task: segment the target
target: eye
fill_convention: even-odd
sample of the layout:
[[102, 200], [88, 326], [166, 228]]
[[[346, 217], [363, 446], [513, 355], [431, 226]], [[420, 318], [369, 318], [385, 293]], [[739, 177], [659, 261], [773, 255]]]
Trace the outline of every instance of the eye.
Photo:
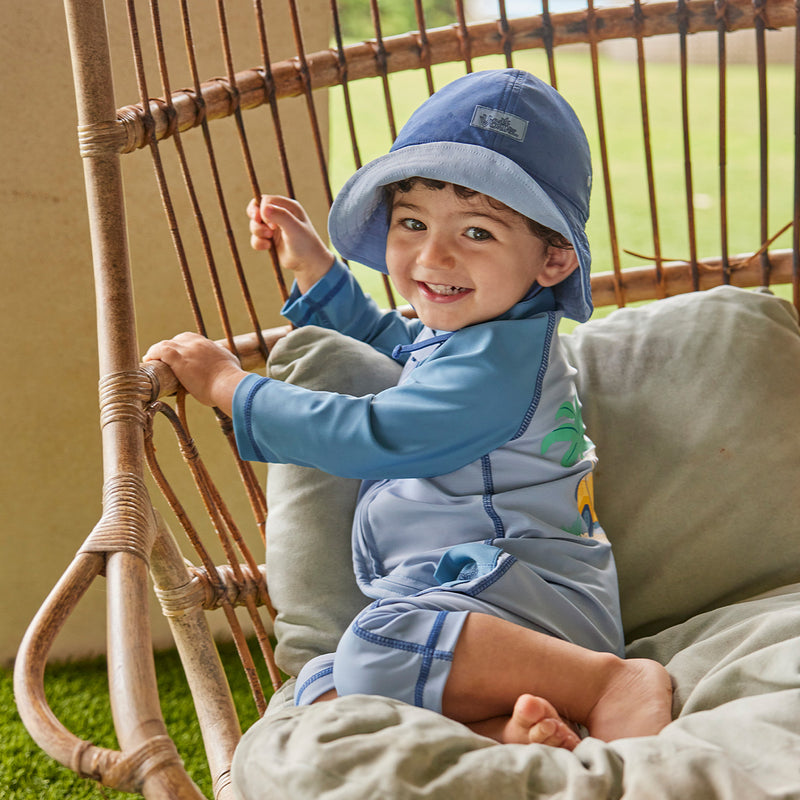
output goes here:
[[413, 231], [419, 231], [426, 230], [425, 224], [419, 220], [412, 218], [403, 218], [398, 220], [398, 224], [402, 227], [408, 230]]
[[469, 238], [475, 241], [486, 241], [494, 238], [490, 232], [482, 228], [473, 226], [466, 230], [465, 235]]

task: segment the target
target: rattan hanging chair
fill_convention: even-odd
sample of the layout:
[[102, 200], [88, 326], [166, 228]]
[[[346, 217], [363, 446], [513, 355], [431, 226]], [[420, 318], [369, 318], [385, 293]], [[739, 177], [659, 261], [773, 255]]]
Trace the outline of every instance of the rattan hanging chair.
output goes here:
[[[209, 43], [194, 34], [194, 17], [213, 13], [208, 5], [105, 1], [116, 25], [125, 5], [132, 53], [129, 65], [115, 64], [116, 79], [129, 68], [139, 95], [118, 97], [113, 90], [108, 25], [103, 0], [65, 0], [79, 115], [78, 139], [85, 169], [99, 319], [100, 403], [105, 481], [103, 515], [30, 626], [17, 659], [15, 685], [19, 710], [34, 739], [53, 757], [88, 779], [151, 798], [201, 798], [161, 717], [148, 618], [148, 599], [153, 585], [172, 627], [195, 701], [216, 798], [233, 797], [229, 766], [242, 731], [207, 619], [225, 618], [261, 715], [272, 689], [264, 688], [257, 664], [263, 661], [274, 689], [283, 681], [270, 644], [274, 615], [263, 564], [266, 504], [262, 473], [237, 457], [230, 420], [217, 411], [216, 425], [231, 447], [227, 466], [205, 456], [190, 427], [197, 412], [163, 363], [142, 365], [137, 319], [142, 302], [162, 304], [165, 316], [155, 335], [164, 339], [187, 325], [227, 345], [249, 370], [262, 370], [272, 348], [289, 330], [278, 313], [288, 282], [276, 260], [250, 251], [243, 210], [249, 198], [267, 192], [297, 196], [324, 226], [324, 213], [345, 174], [388, 146], [410, 109], [452, 77], [488, 66], [518, 65], [535, 71], [569, 96], [576, 86], [590, 87], [588, 105], [578, 108], [595, 152], [593, 292], [596, 307], [625, 306], [723, 285], [771, 287], [800, 306], [800, 189], [797, 149], [800, 103], [796, 78], [789, 92], [772, 88], [771, 30], [796, 28], [798, 11], [791, 0], [685, 0], [557, 10], [544, 1], [541, 13], [512, 18], [502, 0], [485, 21], [473, 21], [461, 0], [456, 1], [449, 24], [429, 28], [418, 0], [411, 32], [381, 30], [386, 10], [365, 0], [357, 16], [373, 20], [369, 41], [346, 44], [336, 0], [315, 6], [216, 3], [219, 34]], [[64, 622], [95, 581], [104, 581], [108, 598], [108, 653], [111, 699], [120, 750], [103, 749], [70, 733], [51, 713], [42, 686], [48, 651]], [[141, 231], [127, 215], [123, 171], [152, 171], [167, 218], [162, 232]], [[756, 54], [745, 67], [757, 87], [743, 118], [730, 115], [728, 46], [734, 33], [746, 37]], [[715, 84], [715, 96], [691, 96], [692, 43], [701, 34]], [[664, 57], [650, 61], [651, 45], [669, 43], [667, 60], [676, 91], [673, 99], [651, 94], [648, 70], [665, 68]], [[727, 148], [733, 139], [754, 155], [747, 184], [729, 161]], [[175, 441], [192, 481], [169, 478], [161, 458]], [[332, 45], [306, 52], [303, 17], [317, 21]], [[292, 31], [293, 42], [278, 41], [293, 56], [272, 60], [277, 24]], [[701, 151], [695, 127], [707, 130], [712, 120], [714, 151]], [[636, 196], [615, 191], [634, 164]], [[744, 218], [733, 207], [744, 196], [759, 211]], [[607, 71], [624, 76], [626, 105], [619, 106], [622, 90], [605, 76]], [[620, 109], [634, 109], [623, 126], [634, 134], [620, 143]], [[237, 39], [245, 13], [252, 38], [245, 46]], [[249, 504], [222, 496], [238, 483]], [[608, 62], [611, 45], [627, 50], [622, 61]], [[206, 63], [222, 65], [222, 77], [200, 73]], [[699, 218], [699, 194], [716, 210]], [[240, 159], [235, 186], [230, 177], [232, 159]], [[386, 282], [385, 306], [398, 302]], [[225, 468], [239, 478], [213, 477]], [[176, 88], [174, 71], [189, 88]], [[237, 18], [235, 37], [226, 15]]]

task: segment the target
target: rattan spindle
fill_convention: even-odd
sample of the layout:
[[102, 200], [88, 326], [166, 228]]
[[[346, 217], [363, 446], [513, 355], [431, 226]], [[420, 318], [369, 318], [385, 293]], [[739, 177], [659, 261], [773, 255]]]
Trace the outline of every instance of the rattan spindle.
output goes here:
[[323, 187], [329, 206], [332, 202], [332, 196], [318, 115], [312, 94], [314, 83], [304, 45], [302, 32], [296, 0], [288, 0], [288, 5], [297, 55], [297, 67], [301, 80], [303, 97], [305, 97], [309, 123], [313, 136], [316, 156], [322, 178]]
[[634, 0], [633, 12], [637, 33], [636, 38], [637, 66], [639, 86], [643, 142], [653, 247], [653, 258], [658, 297], [665, 297], [665, 292], [663, 282], [661, 248], [656, 198], [655, 177], [654, 173], [646, 74], [644, 43], [641, 33], [642, 19], [642, 6], [640, 0]]
[[505, 64], [507, 68], [513, 68], [512, 49], [512, 35], [507, 16], [505, 0], [498, 0], [498, 11], [499, 15], [498, 24], [498, 29], [501, 43], [501, 47], [505, 60]]
[[718, 153], [719, 163], [720, 241], [720, 250], [722, 258], [722, 274], [724, 283], [730, 283], [731, 266], [729, 261], [728, 240], [728, 216], [727, 205], [728, 199], [727, 176], [727, 54], [726, 41], [727, 23], [726, 19], [727, 9], [727, 0], [715, 0], [715, 5], [717, 17], [718, 61], [718, 122], [719, 148]]
[[687, 36], [689, 19], [687, 0], [678, 0], [679, 57], [681, 96], [681, 114], [684, 172], [685, 200], [687, 215], [687, 231], [692, 290], [697, 291], [699, 287], [699, 270], [697, 260], [697, 238], [695, 216], [694, 186], [691, 153], [689, 113], [688, 68]]
[[[759, 130], [759, 155], [760, 239], [763, 243], [768, 240], [770, 235], [769, 224], [768, 135], [768, 118], [766, 44], [765, 37], [766, 25], [764, 0], [753, 0], [755, 11], [755, 24], [756, 64], [758, 76]], [[770, 268], [768, 252], [764, 251], [760, 258], [762, 269], [762, 284], [766, 286], [770, 285]]]
[[337, 64], [339, 72], [339, 84], [341, 85], [348, 128], [355, 169], [359, 169], [362, 165], [360, 150], [358, 145], [357, 136], [350, 92], [348, 82], [348, 66], [344, 51], [344, 45], [340, 18], [337, 0], [330, 0], [330, 7], [333, 29], [336, 45]]
[[549, 0], [542, 0], [542, 39], [545, 49], [547, 58], [549, 74], [549, 82], [554, 88], [558, 89], [556, 75], [554, 55], [554, 31], [549, 9]]
[[603, 104], [598, 51], [598, 39], [594, 5], [593, 0], [588, 0], [586, 20], [587, 28], [587, 36], [590, 48], [596, 117], [601, 161], [604, 194], [610, 243], [615, 303], [620, 307], [625, 306], [626, 298], [622, 285], [621, 268], [614, 207]]
[[429, 94], [433, 94], [435, 90], [431, 68], [430, 51], [425, 20], [424, 11], [421, 0], [414, 0], [415, 13], [418, 29], [417, 37], [421, 63], [425, 73], [427, 88]]
[[800, 170], [800, 3], [796, 3], [795, 32], [795, 85], [794, 108], [795, 112], [794, 135], [795, 148], [794, 153], [794, 199], [793, 214], [794, 224], [792, 236], [793, 268], [792, 282], [793, 286], [793, 300], [796, 307], [800, 308], [800, 222]]
[[[277, 153], [286, 194], [290, 197], [295, 197], [295, 193], [287, 153], [285, 139], [278, 106], [267, 34], [265, 15], [262, 0], [254, 0], [254, 8], [259, 46], [263, 64], [262, 69], [265, 97], [265, 101], [269, 109], [276, 139]], [[186, 0], [181, 0], [184, 4]]]
[[[385, 105], [390, 137], [393, 141], [397, 135], [397, 127], [394, 108], [388, 78], [387, 56], [383, 40], [380, 12], [377, 0], [370, 0], [370, 13], [375, 35], [374, 45], [376, 62], [378, 65]], [[393, 290], [388, 276], [383, 276], [382, 280], [385, 294], [390, 308], [397, 308]]]
[[394, 107], [388, 80], [388, 60], [382, 32], [380, 13], [377, 0], [369, 0], [370, 13], [375, 36], [373, 42], [375, 62], [377, 66], [383, 92], [390, 137], [392, 141], [397, 137], [397, 125], [395, 119]]
[[469, 30], [466, 21], [466, 15], [463, 0], [455, 0], [457, 20], [457, 34], [461, 59], [465, 66], [467, 73], [471, 73], [473, 69], [472, 59], [474, 55]]

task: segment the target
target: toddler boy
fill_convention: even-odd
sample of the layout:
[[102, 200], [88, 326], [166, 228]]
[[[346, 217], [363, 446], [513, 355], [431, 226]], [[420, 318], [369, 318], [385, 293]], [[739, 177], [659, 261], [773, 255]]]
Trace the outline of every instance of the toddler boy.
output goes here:
[[438, 91], [413, 114], [388, 154], [362, 167], [345, 185], [331, 209], [328, 232], [339, 255], [389, 274], [398, 292], [415, 308], [417, 319], [379, 310], [317, 235], [298, 202], [270, 195], [247, 207], [254, 248], [275, 247], [284, 267], [297, 279], [283, 313], [298, 326], [318, 324], [368, 343], [405, 364], [397, 387], [362, 398], [308, 390], [244, 372], [231, 354], [193, 333], [153, 346], [145, 358], [165, 360], [190, 393], [232, 415], [240, 454], [247, 460], [301, 464], [363, 481], [353, 525], [353, 559], [359, 587], [373, 602], [352, 622], [335, 653], [311, 660], [298, 677], [295, 701], [300, 705], [351, 693], [381, 694], [438, 711], [502, 742], [537, 742], [572, 748], [579, 742], [571, 721], [602, 740], [655, 733], [670, 721], [671, 689], [668, 673], [653, 661], [624, 659], [614, 557], [594, 512], [592, 493], [593, 446], [585, 436], [574, 376], [558, 341], [557, 324], [563, 315], [584, 322], [592, 312], [589, 278], [590, 256], [584, 229], [589, 210], [591, 167], [586, 137], [572, 109], [551, 87], [519, 69], [469, 74]]

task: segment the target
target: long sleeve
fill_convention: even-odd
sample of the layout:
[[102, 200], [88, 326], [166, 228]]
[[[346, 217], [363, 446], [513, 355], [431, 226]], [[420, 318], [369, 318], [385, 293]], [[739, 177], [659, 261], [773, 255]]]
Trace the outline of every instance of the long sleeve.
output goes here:
[[457, 331], [399, 385], [374, 395], [359, 398], [310, 390], [253, 375], [241, 382], [234, 397], [234, 423], [238, 447], [243, 459], [313, 466], [337, 475], [361, 478], [427, 477], [449, 473], [479, 458], [514, 437], [530, 419], [544, 363], [543, 351], [520, 346], [521, 342], [546, 341], [552, 325], [547, 314], [537, 318], [485, 324]]

